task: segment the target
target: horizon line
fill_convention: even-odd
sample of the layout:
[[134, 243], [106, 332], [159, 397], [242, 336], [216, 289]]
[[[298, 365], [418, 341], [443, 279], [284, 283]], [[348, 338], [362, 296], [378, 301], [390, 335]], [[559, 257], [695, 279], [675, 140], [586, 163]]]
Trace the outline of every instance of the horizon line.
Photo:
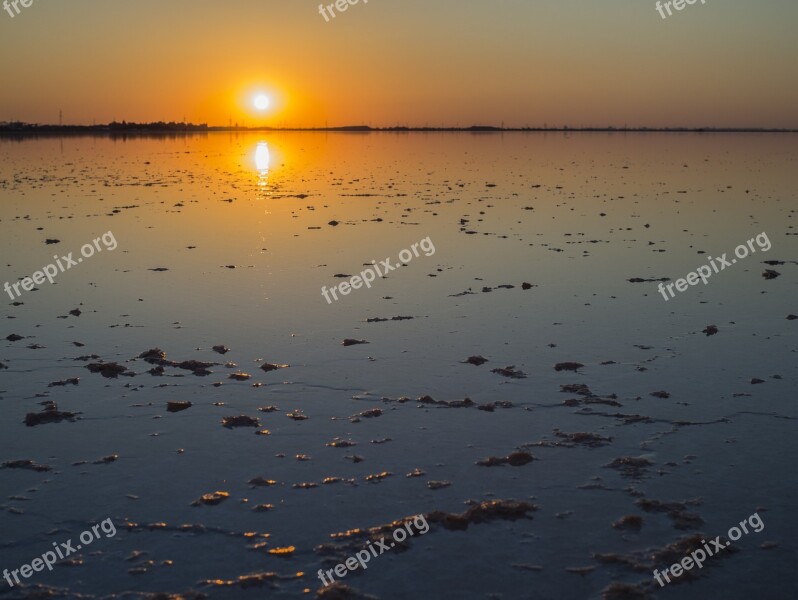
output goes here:
[[262, 131], [287, 132], [543, 132], [660, 132], [731, 133], [798, 133], [798, 129], [790, 128], [783, 128], [711, 126], [693, 127], [679, 126], [561, 126], [537, 126], [511, 127], [489, 125], [451, 126], [385, 126], [355, 125], [304, 127], [298, 126], [220, 126], [171, 121], [141, 122], [113, 121], [105, 124], [75, 125], [28, 123], [21, 121], [0, 121], [0, 133], [123, 133], [127, 132], [170, 133], [198, 133], [211, 131], [216, 132], [258, 132]]

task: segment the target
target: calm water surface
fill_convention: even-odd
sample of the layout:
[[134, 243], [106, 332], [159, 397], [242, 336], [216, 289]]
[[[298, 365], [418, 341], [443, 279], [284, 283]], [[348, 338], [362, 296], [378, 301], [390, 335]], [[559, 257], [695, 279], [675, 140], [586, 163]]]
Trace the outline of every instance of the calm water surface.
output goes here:
[[[0, 462], [29, 459], [52, 470], [0, 469], [0, 568], [15, 569], [109, 516], [119, 532], [78, 553], [82, 561], [36, 574], [24, 582], [87, 597], [198, 590], [214, 598], [312, 596], [321, 585], [315, 574], [353, 553], [331, 534], [434, 511], [464, 512], [468, 501], [517, 500], [538, 505], [525, 519], [496, 518], [455, 532], [439, 525], [343, 580], [356, 591], [382, 598], [598, 598], [611, 582], [624, 582], [661, 598], [795, 598], [795, 554], [796, 350], [798, 259], [798, 146], [794, 135], [528, 134], [214, 134], [206, 136], [0, 140], [0, 283], [13, 283], [110, 231], [117, 243], [13, 300], [4, 292], [4, 322], [0, 354]], [[648, 570], [597, 561], [595, 554], [619, 553], [647, 564], [653, 551], [698, 532], [712, 539], [757, 511], [766, 527], [733, 543], [740, 552], [708, 560], [697, 581], [658, 588]], [[770, 244], [666, 302], [653, 282], [629, 283], [631, 278], [676, 280], [763, 233]], [[434, 250], [328, 305], [320, 292], [352, 276], [427, 237]], [[139, 354], [157, 347], [171, 360], [213, 362], [208, 376], [169, 366], [157, 377]], [[79, 419], [28, 427], [23, 420], [49, 400]], [[646, 511], [641, 499], [681, 503], [694, 518], [686, 529], [665, 512]], [[476, 461], [527, 450], [536, 459], [522, 466], [478, 466]], [[286, 576], [259, 589], [229, 585], [240, 576], [268, 572]], [[92, 362], [116, 362], [136, 374], [107, 379], [85, 368]], [[416, 402], [427, 395], [437, 401], [471, 400], [478, 405], [506, 401], [493, 411]], [[602, 435], [601, 445], [565, 444], [557, 432]], [[260, 427], [224, 428], [221, 419], [240, 414], [260, 419]], [[191, 506], [200, 496], [217, 491], [230, 493], [219, 505]], [[638, 457], [638, 473], [606, 467], [620, 457]], [[644, 518], [639, 531], [611, 527], [626, 514]], [[0, 583], [0, 596], [27, 597], [32, 591]], [[491, 371], [512, 365], [527, 376], [513, 379]], [[191, 401], [190, 410], [167, 413], [168, 401]], [[339, 558], [329, 560], [318, 546], [338, 543]], [[562, 392], [568, 384], [584, 384], [593, 395]], [[475, 354], [488, 359], [481, 367], [461, 362]], [[578, 371], [553, 369], [565, 361], [582, 363]], [[268, 372], [258, 368], [266, 361], [291, 367]], [[248, 484], [255, 476], [276, 481], [271, 487]], [[80, 385], [47, 386], [77, 376]], [[228, 378], [234, 371], [252, 375], [247, 381]], [[380, 417], [355, 418], [377, 407]], [[370, 343], [342, 346], [347, 337]], [[283, 556], [268, 550], [292, 546]]]

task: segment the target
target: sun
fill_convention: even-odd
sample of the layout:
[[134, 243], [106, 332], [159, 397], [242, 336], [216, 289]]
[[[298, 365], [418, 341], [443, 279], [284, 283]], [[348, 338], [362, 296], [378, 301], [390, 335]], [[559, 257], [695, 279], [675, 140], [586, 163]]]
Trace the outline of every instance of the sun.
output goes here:
[[261, 111], [268, 109], [270, 105], [270, 101], [269, 97], [264, 94], [257, 94], [253, 99], [253, 104], [255, 108]]

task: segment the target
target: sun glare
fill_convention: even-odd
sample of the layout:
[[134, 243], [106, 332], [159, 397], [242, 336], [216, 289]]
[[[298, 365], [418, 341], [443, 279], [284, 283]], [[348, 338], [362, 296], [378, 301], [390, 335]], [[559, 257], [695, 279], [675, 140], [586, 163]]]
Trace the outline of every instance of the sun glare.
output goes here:
[[255, 108], [262, 111], [267, 109], [270, 105], [270, 101], [269, 97], [263, 94], [259, 94], [254, 97], [253, 102]]

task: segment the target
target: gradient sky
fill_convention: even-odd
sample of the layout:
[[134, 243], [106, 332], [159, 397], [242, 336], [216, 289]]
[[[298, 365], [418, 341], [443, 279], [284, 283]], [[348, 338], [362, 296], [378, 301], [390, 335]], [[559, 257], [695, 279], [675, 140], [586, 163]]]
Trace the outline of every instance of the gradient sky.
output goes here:
[[[794, 0], [710, 0], [690, 6], [663, 21], [651, 0], [372, 0], [352, 6], [329, 23], [318, 13], [318, 0], [36, 0], [14, 18], [0, 10], [0, 120], [57, 123], [60, 108], [66, 123], [173, 120], [226, 124], [311, 126], [355, 124], [386, 125], [558, 125], [741, 126], [798, 128], [798, 2]], [[251, 97], [259, 89], [273, 97], [274, 107], [263, 116], [252, 109]]]

